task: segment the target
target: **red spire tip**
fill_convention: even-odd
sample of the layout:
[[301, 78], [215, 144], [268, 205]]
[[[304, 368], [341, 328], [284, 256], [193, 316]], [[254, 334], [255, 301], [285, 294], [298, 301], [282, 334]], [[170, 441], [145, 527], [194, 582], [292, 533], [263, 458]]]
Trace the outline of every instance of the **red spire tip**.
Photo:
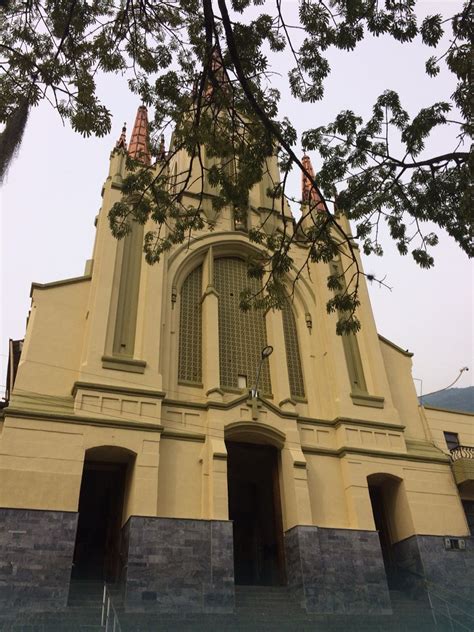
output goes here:
[[321, 199], [311, 180], [314, 180], [315, 176], [314, 170], [309, 156], [305, 152], [302, 158], [302, 163], [305, 170], [309, 174], [310, 178], [302, 171], [302, 203], [309, 203], [315, 206], [317, 211], [323, 212], [327, 210], [324, 203]]
[[147, 110], [144, 105], [138, 107], [138, 109], [133, 130], [131, 136], [129, 146], [129, 156], [141, 162], [146, 165], [150, 165], [151, 161], [151, 157], [148, 140], [149, 138], [148, 131], [149, 133], [148, 125]]

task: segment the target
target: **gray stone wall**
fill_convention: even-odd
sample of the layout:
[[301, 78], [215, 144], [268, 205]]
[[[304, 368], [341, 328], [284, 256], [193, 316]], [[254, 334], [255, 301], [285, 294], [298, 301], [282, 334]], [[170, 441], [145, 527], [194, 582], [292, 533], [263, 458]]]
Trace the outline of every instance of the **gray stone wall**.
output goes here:
[[124, 587], [125, 605], [128, 610], [165, 612], [186, 614], [194, 612], [221, 613], [234, 612], [234, 578], [232, 522], [167, 518], [139, 517], [132, 516], [123, 529], [124, 554], [129, 558], [124, 575]]
[[77, 524], [77, 513], [71, 512], [0, 508], [0, 613], [8, 614], [28, 610], [53, 610], [65, 607], [67, 603]]
[[438, 594], [452, 602], [458, 602], [461, 607], [469, 604], [473, 610], [474, 596], [474, 537], [463, 538], [466, 545], [465, 550], [445, 549], [444, 537], [428, 535], [415, 535], [393, 545], [398, 565], [407, 572], [402, 573], [406, 588], [410, 589], [414, 596], [421, 598], [426, 597], [427, 589], [433, 597]]
[[358, 613], [387, 614], [392, 613], [378, 533], [365, 531], [322, 528], [311, 526], [296, 526], [285, 533], [285, 541], [288, 581], [289, 585], [299, 597], [303, 606], [308, 612], [321, 613], [354, 614]]

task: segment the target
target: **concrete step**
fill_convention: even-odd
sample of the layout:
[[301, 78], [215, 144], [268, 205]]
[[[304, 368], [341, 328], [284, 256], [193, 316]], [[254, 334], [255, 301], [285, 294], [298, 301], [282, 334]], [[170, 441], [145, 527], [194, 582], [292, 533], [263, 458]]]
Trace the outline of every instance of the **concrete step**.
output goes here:
[[[414, 601], [400, 591], [390, 591], [394, 615], [321, 615], [309, 614], [302, 608], [294, 594], [285, 587], [261, 587], [237, 586], [236, 591], [236, 613], [227, 615], [197, 615], [177, 616], [172, 614], [126, 613], [121, 606], [120, 596], [116, 590], [115, 603], [123, 632], [211, 632], [306, 632], [402, 632], [452, 632], [449, 622], [441, 620], [436, 627], [427, 603]], [[70, 605], [64, 612], [33, 614], [7, 628], [0, 627], [0, 631], [12, 632], [99, 632], [100, 628], [102, 585], [78, 584], [71, 593]]]

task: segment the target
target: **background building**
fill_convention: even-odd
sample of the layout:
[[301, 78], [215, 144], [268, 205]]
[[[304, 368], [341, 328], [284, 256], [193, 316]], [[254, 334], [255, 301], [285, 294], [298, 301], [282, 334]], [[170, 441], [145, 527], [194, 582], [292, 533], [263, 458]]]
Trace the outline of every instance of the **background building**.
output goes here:
[[[127, 609], [169, 612], [233, 612], [235, 584], [289, 586], [308, 613], [390, 613], [390, 588], [401, 583], [422, 591], [426, 579], [470, 599], [474, 582], [473, 545], [469, 532], [474, 494], [472, 416], [419, 407], [411, 375], [411, 354], [377, 334], [365, 283], [361, 280], [360, 333], [342, 337], [336, 336], [336, 315], [326, 315], [327, 275], [340, 264], [309, 264], [282, 310], [241, 312], [238, 295], [250, 282], [257, 292], [260, 284], [247, 278], [246, 258], [257, 250], [247, 237], [249, 228], [263, 224], [267, 232], [282, 230], [284, 216], [274, 210], [265, 180], [253, 189], [244, 215], [226, 207], [217, 218], [214, 230], [198, 233], [192, 243], [177, 245], [152, 267], [143, 260], [142, 245], [144, 227], [138, 225], [120, 242], [111, 237], [107, 216], [112, 204], [120, 199], [128, 146], [123, 135], [111, 155], [92, 257], [83, 276], [32, 287], [32, 305], [17, 371], [11, 368], [10, 400], [0, 421], [0, 607], [59, 608], [66, 604], [71, 578], [95, 577], [123, 581]], [[146, 110], [139, 108], [128, 152], [149, 166]], [[186, 205], [202, 204], [202, 212], [213, 218], [212, 192], [191, 184], [184, 194]], [[444, 432], [457, 433], [459, 445], [468, 446], [452, 464]], [[184, 150], [176, 153], [169, 164], [170, 174], [184, 172], [190, 160]], [[258, 397], [250, 397], [263, 349], [270, 344], [274, 351], [262, 364]], [[306, 260], [306, 247], [296, 245], [293, 254], [296, 268]], [[276, 157], [268, 162], [268, 177], [279, 180]], [[312, 196], [303, 185], [304, 204]], [[288, 274], [289, 288], [296, 275]]]

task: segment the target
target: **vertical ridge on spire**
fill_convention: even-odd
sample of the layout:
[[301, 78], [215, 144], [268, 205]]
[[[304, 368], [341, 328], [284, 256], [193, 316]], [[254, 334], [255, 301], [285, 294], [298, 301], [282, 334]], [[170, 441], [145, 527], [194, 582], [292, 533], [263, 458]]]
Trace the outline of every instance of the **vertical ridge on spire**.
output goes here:
[[148, 141], [148, 135], [149, 131], [148, 127], [147, 108], [143, 105], [138, 108], [134, 126], [131, 136], [129, 146], [129, 156], [139, 161], [146, 165], [150, 165], [151, 161], [151, 156]]
[[[302, 173], [302, 202], [307, 204], [309, 203], [315, 206], [318, 211], [322, 212], [326, 211], [325, 203], [321, 199], [317, 191], [315, 190], [311, 181], [303, 171]], [[302, 158], [302, 163], [305, 169], [314, 180], [315, 175], [314, 170], [309, 155], [304, 154]]]
[[127, 150], [126, 133], [126, 124], [125, 122], [122, 128], [121, 134], [117, 142], [116, 143], [116, 148], [118, 149], [122, 149]]

